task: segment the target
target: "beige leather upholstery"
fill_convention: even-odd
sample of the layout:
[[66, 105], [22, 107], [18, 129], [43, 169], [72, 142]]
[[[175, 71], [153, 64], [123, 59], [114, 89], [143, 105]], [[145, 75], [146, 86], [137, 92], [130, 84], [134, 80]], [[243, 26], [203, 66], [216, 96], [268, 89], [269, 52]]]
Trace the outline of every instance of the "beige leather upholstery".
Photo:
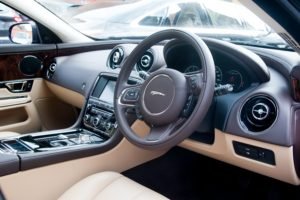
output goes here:
[[92, 175], [84, 179], [77, 183], [73, 186], [60, 197], [59, 200], [120, 200], [163, 200], [167, 199], [167, 198], [141, 185], [118, 173], [114, 172], [103, 172], [96, 174]]
[[3, 131], [4, 132], [0, 132], [0, 139], [8, 137], [18, 136], [21, 135], [15, 132]]

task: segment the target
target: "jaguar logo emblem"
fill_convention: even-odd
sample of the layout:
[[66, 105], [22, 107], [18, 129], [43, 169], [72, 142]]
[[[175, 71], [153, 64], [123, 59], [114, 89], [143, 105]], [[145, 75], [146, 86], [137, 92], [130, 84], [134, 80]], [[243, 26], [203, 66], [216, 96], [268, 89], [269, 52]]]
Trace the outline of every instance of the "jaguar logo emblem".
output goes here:
[[153, 96], [157, 95], [160, 96], [166, 96], [164, 93], [156, 91], [152, 91], [149, 93]]

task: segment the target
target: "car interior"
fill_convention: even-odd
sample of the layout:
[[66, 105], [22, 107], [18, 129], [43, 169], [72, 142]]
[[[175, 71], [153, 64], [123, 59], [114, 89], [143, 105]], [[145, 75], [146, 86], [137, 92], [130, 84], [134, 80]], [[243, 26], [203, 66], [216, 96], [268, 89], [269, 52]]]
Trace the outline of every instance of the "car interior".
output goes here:
[[[299, 25], [299, 4], [276, 0], [274, 4], [260, 0], [240, 2], [260, 16], [285, 39], [293, 49], [285, 50], [238, 44], [206, 37], [200, 37], [194, 33], [182, 29], [170, 28], [158, 31], [143, 39], [95, 40], [70, 27], [66, 23], [34, 1], [4, 0], [0, 2], [27, 16], [31, 21], [13, 25], [10, 29], [10, 40], [14, 42], [14, 28], [32, 29], [31, 44], [8, 44], [0, 46], [0, 199], [64, 200], [89, 199], [269, 199], [300, 198], [300, 122], [300, 45], [296, 26], [281, 22], [287, 20]], [[185, 15], [178, 17], [178, 21], [190, 20], [196, 23], [191, 9]], [[288, 9], [297, 9], [294, 16]]]

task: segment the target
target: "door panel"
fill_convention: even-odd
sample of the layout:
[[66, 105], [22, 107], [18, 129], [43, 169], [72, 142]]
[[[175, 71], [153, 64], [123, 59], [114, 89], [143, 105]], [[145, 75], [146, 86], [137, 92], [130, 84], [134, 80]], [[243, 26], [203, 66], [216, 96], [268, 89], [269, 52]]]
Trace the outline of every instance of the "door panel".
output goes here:
[[[25, 133], [38, 131], [41, 129], [40, 122], [37, 111], [33, 103], [31, 102], [27, 103], [13, 106], [8, 106], [0, 108], [0, 131], [9, 131], [20, 133]], [[0, 133], [0, 138], [1, 136], [1, 132]]]
[[1, 110], [0, 115], [0, 126], [4, 126], [12, 124], [16, 124], [18, 123], [25, 122], [28, 118], [28, 116], [25, 108], [23, 107], [14, 107], [9, 109], [3, 110]]
[[[11, 96], [5, 95], [7, 96], [1, 96], [0, 99], [0, 107], [7, 107], [16, 105], [23, 104], [31, 102], [31, 100], [30, 96], [26, 95], [19, 95]], [[1, 94], [1, 90], [0, 92]]]
[[[10, 92], [8, 88], [0, 88], [0, 131], [10, 131], [16, 132], [21, 134], [33, 132], [37, 132], [43, 130], [51, 130], [55, 129], [66, 128], [74, 124], [78, 116], [78, 112], [74, 107], [69, 104], [63, 102], [54, 95], [48, 88], [45, 83], [43, 79], [40, 78], [30, 79], [34, 81], [30, 92], [14, 93]], [[1, 132], [0, 133], [1, 138]]]
[[[13, 131], [21, 134], [46, 130], [51, 130], [55, 129], [66, 128], [74, 124], [78, 116], [78, 112], [74, 106], [64, 102], [59, 99], [50, 91], [42, 78], [45, 77], [46, 69], [53, 61], [57, 54], [56, 45], [51, 45], [36, 44], [34, 45], [9, 45], [0, 48], [0, 138], [1, 136], [1, 131]], [[39, 60], [41, 65], [36, 73], [30, 76], [27, 75], [21, 72], [20, 65], [26, 58], [33, 57]], [[31, 63], [26, 61], [27, 63], [26, 67], [31, 68]]]
[[38, 131], [41, 129], [40, 122], [37, 111], [32, 101], [32, 96], [30, 92], [18, 93], [14, 93], [10, 92], [7, 88], [1, 88], [0, 91], [0, 131], [11, 131], [21, 133], [25, 133]]

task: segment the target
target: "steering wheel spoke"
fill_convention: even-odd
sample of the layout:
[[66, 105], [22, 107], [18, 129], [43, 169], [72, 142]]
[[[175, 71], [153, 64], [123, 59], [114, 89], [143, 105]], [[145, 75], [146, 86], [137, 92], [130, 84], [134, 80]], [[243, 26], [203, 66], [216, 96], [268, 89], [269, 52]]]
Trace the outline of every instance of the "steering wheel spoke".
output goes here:
[[117, 100], [117, 104], [120, 109], [125, 113], [129, 113], [135, 115], [138, 119], [142, 119], [143, 118], [139, 110], [138, 102], [140, 94], [141, 86], [143, 85], [139, 84], [135, 85], [130, 85], [126, 83], [126, 84], [123, 85], [123, 89]]
[[172, 123], [166, 125], [160, 126], [153, 126], [153, 124], [150, 128], [150, 132], [144, 139], [147, 141], [156, 141], [162, 139], [164, 139], [170, 136], [174, 131], [177, 128], [183, 123], [184, 123], [186, 119], [184, 118], [179, 118], [179, 119]]
[[198, 96], [200, 93], [202, 89], [204, 84], [204, 79], [203, 81], [204, 74], [201, 70], [196, 73], [192, 73], [184, 74], [186, 79], [188, 83], [188, 86], [189, 92], [191, 95]]
[[132, 107], [136, 107], [136, 105], [139, 99], [141, 87], [143, 85], [139, 84], [135, 85], [131, 85], [125, 84], [121, 93], [121, 94], [118, 99], [118, 104], [124, 108]]

